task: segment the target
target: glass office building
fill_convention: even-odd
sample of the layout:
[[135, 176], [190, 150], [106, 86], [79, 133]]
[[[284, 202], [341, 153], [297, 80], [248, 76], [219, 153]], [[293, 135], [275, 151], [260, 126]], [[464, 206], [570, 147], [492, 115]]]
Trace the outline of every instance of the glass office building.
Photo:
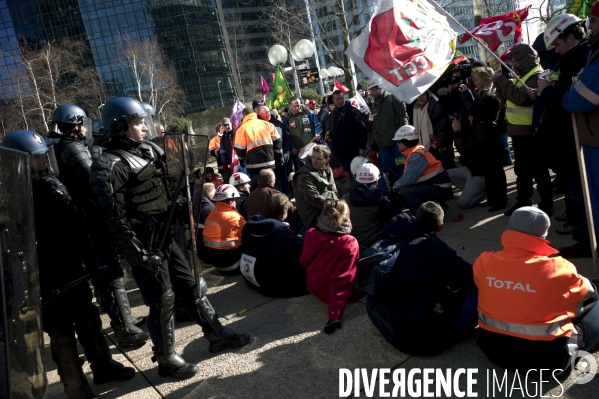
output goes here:
[[[130, 46], [148, 39], [156, 41], [175, 70], [179, 84], [184, 91], [189, 105], [185, 113], [192, 113], [233, 103], [234, 84], [225, 49], [225, 45], [214, 0], [11, 0], [0, 0], [0, 40], [2, 51], [18, 52], [17, 40], [22, 38], [33, 44], [68, 38], [85, 40], [91, 50], [90, 59], [97, 69], [105, 96], [111, 98], [136, 91], [136, 81], [132, 73], [122, 64], [122, 53]], [[8, 57], [2, 57], [0, 63], [0, 83], [5, 84], [10, 77]], [[10, 96], [9, 90], [4, 89], [0, 96]]]

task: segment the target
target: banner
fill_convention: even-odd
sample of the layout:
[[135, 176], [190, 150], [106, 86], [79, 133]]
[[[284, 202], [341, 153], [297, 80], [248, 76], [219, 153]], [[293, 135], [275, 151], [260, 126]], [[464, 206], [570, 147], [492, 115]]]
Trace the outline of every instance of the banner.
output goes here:
[[349, 89], [347, 87], [340, 82], [338, 81], [337, 77], [334, 77], [334, 85], [336, 90], [340, 90], [344, 95]]
[[244, 108], [246, 108], [244, 104], [237, 98], [236, 97], [232, 110], [230, 117], [231, 123], [232, 123], [234, 128], [237, 128], [241, 122], [242, 118], [242, 112]]
[[568, 7], [565, 12], [567, 14], [573, 14], [581, 18], [585, 18], [590, 15], [590, 12], [592, 8], [597, 1], [598, 0], [573, 0]]
[[266, 81], [260, 74], [262, 91], [262, 96], [261, 103], [263, 103], [264, 105], [265, 100], [266, 92], [267, 94], [270, 90]]
[[293, 95], [284, 76], [280, 65], [277, 65], [275, 78], [273, 85], [273, 91], [271, 95], [268, 99], [265, 104], [270, 110], [275, 109], [287, 107], [291, 98]]
[[435, 3], [424, 0], [381, 0], [371, 20], [358, 37], [352, 41], [346, 53], [370, 79], [380, 87], [390, 92], [405, 102], [410, 103], [429, 88], [444, 72], [452, 60], [456, 45], [457, 33], [461, 28], [453, 21], [448, 13]]
[[[479, 26], [470, 30], [470, 33], [480, 39], [487, 43], [488, 48], [494, 53], [504, 40], [505, 41], [510, 34], [514, 32], [514, 43], [521, 43], [522, 29], [522, 21], [527, 18], [531, 6], [518, 10], [502, 15], [482, 19]], [[461, 40], [459, 44], [463, 44], [471, 39], [471, 35], [466, 33]]]
[[357, 95], [349, 99], [350, 104], [355, 108], [359, 110], [362, 114], [370, 110], [367, 104], [361, 95], [358, 93]]

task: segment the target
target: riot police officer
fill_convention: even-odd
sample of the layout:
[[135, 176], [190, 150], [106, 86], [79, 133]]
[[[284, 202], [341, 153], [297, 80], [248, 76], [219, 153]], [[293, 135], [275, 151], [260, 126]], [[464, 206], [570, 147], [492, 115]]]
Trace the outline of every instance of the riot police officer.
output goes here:
[[65, 392], [69, 398], [95, 398], [82, 369], [75, 339], [76, 332], [92, 370], [94, 383], [99, 384], [111, 381], [123, 381], [133, 377], [135, 370], [113, 360], [102, 327], [99, 311], [93, 303], [91, 290], [85, 279], [68, 290], [60, 291], [75, 280], [79, 280], [84, 275], [83, 262], [88, 244], [73, 201], [66, 187], [56, 178], [57, 172], [56, 160], [52, 148], [47, 146], [42, 136], [34, 132], [21, 130], [11, 132], [4, 137], [1, 146], [29, 153], [30, 159], [39, 273], [42, 298], [45, 303], [42, 313], [44, 330], [49, 334], [53, 360], [56, 362]]
[[169, 209], [172, 194], [168, 192], [168, 182], [165, 176], [166, 158], [162, 149], [150, 140], [157, 136], [148, 114], [136, 100], [126, 97], [118, 97], [107, 102], [101, 112], [106, 134], [103, 139], [107, 141], [105, 152], [92, 163], [90, 179], [94, 203], [102, 210], [104, 223], [116, 244], [132, 266], [134, 276], [146, 305], [150, 307], [148, 328], [154, 347], [154, 361], [158, 362], [158, 375], [180, 378], [191, 378], [198, 370], [197, 366], [188, 363], [175, 352], [173, 306], [175, 292], [184, 299], [189, 316], [203, 328], [204, 336], [210, 343], [210, 352], [215, 353], [227, 348], [234, 348], [246, 345], [251, 337], [245, 334], [237, 334], [221, 325], [215, 312], [206, 296], [207, 284], [201, 277], [197, 283], [184, 256], [172, 237], [172, 222], [169, 226]]
[[[60, 177], [62, 182], [69, 191], [78, 208], [80, 217], [84, 220], [98, 254], [99, 260], [93, 260], [107, 266], [107, 270], [98, 278], [93, 280], [102, 307], [108, 314], [119, 346], [124, 347], [143, 345], [149, 338], [149, 334], [140, 329], [136, 324], [140, 324], [144, 321], [132, 317], [122, 269], [119, 264], [117, 253], [107, 240], [100, 225], [96, 220], [95, 209], [91, 204], [91, 193], [89, 187], [89, 176], [92, 159], [90, 152], [84, 145], [83, 139], [92, 137], [93, 129], [91, 121], [82, 108], [72, 104], [62, 104], [57, 107], [53, 114], [50, 126], [50, 137], [57, 137], [61, 140], [55, 145], [55, 150]], [[83, 216], [86, 210], [87, 217]]]

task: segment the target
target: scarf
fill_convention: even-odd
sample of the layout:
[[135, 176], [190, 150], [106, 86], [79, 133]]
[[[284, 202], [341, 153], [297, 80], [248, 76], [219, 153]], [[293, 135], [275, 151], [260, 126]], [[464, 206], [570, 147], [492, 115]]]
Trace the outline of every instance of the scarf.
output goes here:
[[319, 218], [316, 226], [319, 230], [325, 233], [340, 234], [350, 234], [352, 229], [351, 228], [351, 224], [347, 221], [343, 223], [338, 227], [330, 220], [328, 216], [324, 215]]
[[414, 115], [414, 126], [419, 135], [419, 142], [429, 150], [431, 143], [431, 139], [433, 136], [433, 128], [428, 114], [427, 107], [428, 103], [421, 107], [416, 104], [413, 111]]

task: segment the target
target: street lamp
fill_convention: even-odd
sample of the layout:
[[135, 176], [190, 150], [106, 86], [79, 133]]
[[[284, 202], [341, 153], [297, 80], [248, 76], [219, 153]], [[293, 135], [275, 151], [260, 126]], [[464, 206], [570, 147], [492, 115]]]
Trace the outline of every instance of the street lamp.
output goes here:
[[221, 107], [224, 107], [224, 102], [223, 104], [222, 96], [220, 88], [221, 81], [219, 80], [217, 83], [218, 88], [219, 92], [220, 99], [221, 103]]
[[[307, 39], [300, 39], [289, 52], [284, 46], [277, 44], [271, 47], [268, 52], [269, 61], [274, 66], [285, 63], [289, 59], [294, 75], [294, 82], [296, 91], [299, 97], [301, 94], [295, 61], [300, 62], [309, 58], [315, 53], [315, 46], [313, 42]], [[324, 96], [324, 87], [321, 77], [320, 82], [320, 88]], [[316, 65], [319, 69], [318, 55], [316, 53]]]

